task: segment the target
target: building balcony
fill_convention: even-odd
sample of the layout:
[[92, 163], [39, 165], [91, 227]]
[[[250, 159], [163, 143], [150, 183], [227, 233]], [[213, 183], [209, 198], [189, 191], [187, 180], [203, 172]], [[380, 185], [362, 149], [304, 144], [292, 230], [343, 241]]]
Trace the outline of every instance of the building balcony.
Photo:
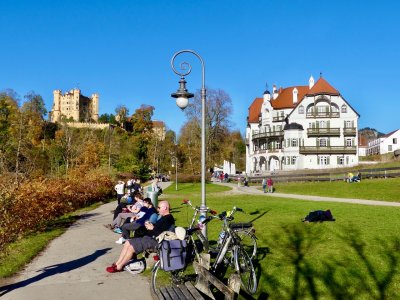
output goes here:
[[353, 127], [355, 128], [343, 128], [343, 132], [344, 136], [356, 136], [357, 128]]
[[273, 117], [272, 121], [275, 122], [281, 122], [285, 121], [285, 118], [287, 117], [283, 116], [275, 116], [277, 117]]
[[264, 149], [254, 150], [252, 154], [261, 154], [274, 153], [278, 153], [282, 152], [282, 149], [280, 148], [271, 148], [267, 149]]
[[272, 131], [258, 132], [253, 134], [252, 136], [252, 140], [258, 139], [261, 138], [281, 137], [285, 136], [283, 130], [281, 131]]
[[339, 137], [340, 135], [340, 128], [308, 128], [307, 131], [308, 137], [328, 136], [335, 136]]
[[338, 112], [313, 112], [311, 111], [306, 113], [306, 118], [338, 118], [340, 117], [340, 113]]
[[357, 154], [357, 150], [356, 146], [329, 146], [325, 147], [315, 146], [300, 146], [299, 149], [299, 153], [302, 154], [306, 155], [311, 154]]

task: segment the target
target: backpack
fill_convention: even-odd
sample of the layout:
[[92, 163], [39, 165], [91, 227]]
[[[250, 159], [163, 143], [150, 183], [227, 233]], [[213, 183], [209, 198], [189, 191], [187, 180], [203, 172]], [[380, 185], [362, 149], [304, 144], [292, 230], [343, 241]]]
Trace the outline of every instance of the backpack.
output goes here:
[[330, 210], [322, 211], [324, 210], [316, 210], [318, 211], [313, 211], [308, 214], [303, 220], [303, 222], [316, 222], [331, 221], [335, 221], [332, 214]]
[[161, 265], [161, 269], [166, 271], [170, 271], [182, 269], [185, 267], [186, 256], [187, 252], [186, 245], [186, 241], [177, 239], [179, 240], [163, 240], [159, 245], [159, 256]]
[[139, 259], [141, 260], [135, 259], [133, 259], [129, 261], [128, 262], [123, 269], [133, 275], [135, 275], [143, 272], [146, 268], [146, 263], [145, 259]]

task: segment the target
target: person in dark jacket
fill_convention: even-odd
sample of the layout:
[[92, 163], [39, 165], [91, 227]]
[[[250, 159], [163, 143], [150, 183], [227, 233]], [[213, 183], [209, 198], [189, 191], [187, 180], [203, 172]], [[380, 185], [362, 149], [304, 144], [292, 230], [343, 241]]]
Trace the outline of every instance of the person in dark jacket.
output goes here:
[[168, 201], [160, 201], [157, 208], [158, 212], [160, 216], [159, 220], [154, 224], [148, 221], [145, 224], [146, 231], [146, 235], [142, 237], [130, 239], [125, 243], [118, 260], [110, 266], [106, 268], [106, 272], [113, 273], [122, 271], [125, 265], [131, 260], [133, 255], [141, 253], [146, 250], [151, 249], [157, 249], [158, 243], [155, 238], [156, 237], [163, 232], [168, 230], [174, 225], [175, 221], [173, 217], [170, 213], [170, 206]]

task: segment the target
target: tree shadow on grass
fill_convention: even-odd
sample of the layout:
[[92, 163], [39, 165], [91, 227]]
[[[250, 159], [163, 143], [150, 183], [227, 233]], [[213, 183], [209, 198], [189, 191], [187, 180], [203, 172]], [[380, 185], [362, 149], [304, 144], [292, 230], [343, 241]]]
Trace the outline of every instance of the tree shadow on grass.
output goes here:
[[38, 271], [38, 272], [42, 271], [41, 273], [31, 278], [18, 282], [1, 287], [0, 288], [0, 297], [15, 289], [24, 287], [48, 277], [77, 269], [94, 261], [99, 257], [107, 253], [112, 248], [106, 248], [97, 250], [93, 253], [89, 255], [82, 257], [78, 259], [67, 262], [54, 265], [48, 266]]
[[[400, 277], [400, 239], [396, 237], [384, 240], [378, 239], [373, 248], [363, 240], [362, 235], [354, 226], [343, 230], [339, 236], [342, 242], [341, 249], [335, 256], [329, 255], [314, 257], [316, 253], [326, 250], [330, 242], [319, 230], [318, 226], [308, 226], [288, 225], [282, 227], [282, 231], [275, 233], [275, 243], [279, 253], [275, 253], [280, 257], [273, 262], [274, 266], [263, 271], [262, 275], [267, 286], [267, 293], [278, 299], [318, 299], [322, 298], [337, 299], [399, 299], [399, 290], [396, 283]], [[289, 277], [283, 278], [280, 273], [275, 270], [285, 270]]]

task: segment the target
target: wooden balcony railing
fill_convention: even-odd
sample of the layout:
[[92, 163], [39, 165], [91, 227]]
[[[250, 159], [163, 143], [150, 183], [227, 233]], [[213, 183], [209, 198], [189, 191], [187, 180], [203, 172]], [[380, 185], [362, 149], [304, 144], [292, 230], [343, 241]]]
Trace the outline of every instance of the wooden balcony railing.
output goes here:
[[340, 128], [308, 128], [307, 131], [308, 137], [323, 136], [340, 136]]
[[274, 119], [271, 121], [276, 122], [283, 122], [285, 120], [285, 116], [277, 116], [272, 118]]
[[309, 111], [311, 112], [307, 112], [306, 115], [307, 118], [338, 118], [340, 117], [340, 113], [338, 112], [315, 112]]
[[266, 131], [258, 132], [253, 134], [252, 137], [253, 140], [261, 138], [279, 137], [283, 137], [284, 133], [283, 130], [281, 131]]
[[347, 128], [343, 128], [343, 132], [344, 136], [356, 136], [356, 133], [357, 131], [355, 127], [353, 128], [349, 127]]
[[299, 149], [300, 154], [357, 154], [357, 150], [356, 146], [329, 146], [325, 147], [313, 146], [300, 146]]

